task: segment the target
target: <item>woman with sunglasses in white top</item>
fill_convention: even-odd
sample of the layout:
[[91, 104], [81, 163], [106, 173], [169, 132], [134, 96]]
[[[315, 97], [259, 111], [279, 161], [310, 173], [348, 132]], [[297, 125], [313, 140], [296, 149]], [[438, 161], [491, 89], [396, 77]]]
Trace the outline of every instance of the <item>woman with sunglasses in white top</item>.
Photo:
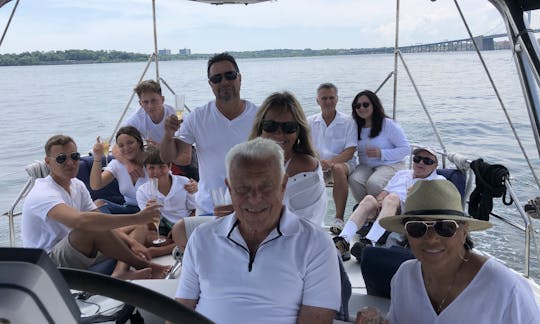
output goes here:
[[381, 192], [388, 181], [392, 178], [396, 171], [406, 169], [404, 158], [410, 153], [410, 145], [401, 127], [385, 114], [383, 106], [375, 93], [369, 90], [365, 90], [358, 93], [352, 101], [352, 117], [356, 121], [358, 130], [358, 137], [357, 154], [359, 163], [349, 178], [349, 185], [355, 199], [358, 203], [367, 195], [377, 196]]
[[445, 180], [419, 181], [409, 190], [403, 214], [382, 219], [380, 223], [386, 230], [406, 234], [408, 242], [416, 259], [407, 261], [402, 264], [392, 280], [391, 287], [391, 305], [388, 316], [389, 323], [487, 323], [516, 323], [525, 324], [540, 323], [540, 310], [530, 287], [524, 278], [509, 269], [495, 259], [474, 252], [469, 232], [487, 229], [492, 226], [489, 222], [474, 219], [463, 213], [460, 194], [452, 183]]
[[249, 139], [260, 137], [272, 139], [282, 147], [284, 151], [286, 173], [289, 177], [284, 199], [284, 203], [290, 211], [310, 221], [316, 225], [321, 227], [327, 208], [327, 200], [324, 181], [321, 167], [316, 157], [316, 152], [312, 144], [309, 126], [301, 105], [290, 92], [276, 92], [269, 96], [261, 105], [257, 113]]

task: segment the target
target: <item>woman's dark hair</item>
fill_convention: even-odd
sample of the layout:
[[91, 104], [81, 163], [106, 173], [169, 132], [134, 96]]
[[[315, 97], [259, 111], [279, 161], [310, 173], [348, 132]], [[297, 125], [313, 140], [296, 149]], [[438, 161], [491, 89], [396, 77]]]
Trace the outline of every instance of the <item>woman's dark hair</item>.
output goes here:
[[384, 118], [387, 117], [385, 113], [381, 102], [377, 95], [373, 92], [369, 90], [363, 90], [356, 95], [353, 100], [351, 105], [352, 109], [352, 116], [356, 122], [358, 127], [358, 140], [362, 139], [361, 138], [361, 132], [362, 128], [365, 124], [365, 119], [359, 117], [354, 108], [357, 101], [361, 96], [367, 96], [373, 108], [371, 127], [369, 138], [373, 138], [379, 135], [382, 129]]
[[466, 251], [470, 251], [474, 248], [474, 244], [470, 236], [471, 235], [467, 235], [465, 240], [464, 247]]
[[142, 137], [140, 133], [135, 127], [131, 126], [124, 126], [119, 129], [116, 134], [115, 140], [118, 141], [118, 137], [123, 134], [125, 134], [130, 136], [136, 139], [136, 140], [139, 144], [139, 148], [140, 148], [142, 152], [144, 148], [144, 145]]

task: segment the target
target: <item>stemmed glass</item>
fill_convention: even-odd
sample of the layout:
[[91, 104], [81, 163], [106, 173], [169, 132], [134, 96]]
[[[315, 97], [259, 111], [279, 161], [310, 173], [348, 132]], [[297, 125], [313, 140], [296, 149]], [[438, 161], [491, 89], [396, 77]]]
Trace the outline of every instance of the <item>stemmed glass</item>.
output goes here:
[[[150, 199], [152, 199], [158, 202], [158, 192], [159, 194], [158, 185], [158, 179], [156, 178], [152, 178], [150, 179], [151, 187], [151, 192]], [[151, 242], [155, 245], [158, 245], [163, 243], [167, 240], [164, 238], [160, 237], [159, 228], [160, 223], [160, 219], [158, 219], [154, 224], [156, 228], [157, 238]]]
[[110, 144], [108, 138], [105, 136], [99, 136], [101, 145], [102, 143], [103, 149], [103, 153], [105, 157], [105, 165], [109, 164], [108, 163], [108, 156]]
[[177, 94], [175, 96], [175, 112], [178, 119], [178, 120], [182, 120], [183, 116], [184, 109], [185, 103], [185, 95]]

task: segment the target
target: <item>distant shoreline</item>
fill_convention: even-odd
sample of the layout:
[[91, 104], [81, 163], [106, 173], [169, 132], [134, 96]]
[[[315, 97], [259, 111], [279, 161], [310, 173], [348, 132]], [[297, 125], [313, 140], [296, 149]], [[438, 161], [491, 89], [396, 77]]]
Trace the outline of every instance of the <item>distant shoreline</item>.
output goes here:
[[[0, 66], [19, 66], [42, 65], [59, 65], [82, 64], [136, 62], [147, 61], [151, 55], [147, 54], [118, 51], [109, 51], [101, 50], [97, 51], [82, 49], [84, 50], [76, 50], [55, 51], [39, 51], [25, 52], [18, 54], [0, 54]], [[392, 54], [394, 51], [393, 47], [384, 47], [382, 48], [344, 49], [324, 49], [320, 50], [306, 49], [277, 49], [253, 51], [229, 52], [237, 58], [261, 58], [284, 57], [298, 57], [321, 56], [375, 54]], [[159, 55], [159, 61], [188, 60], [206, 59], [214, 54], [193, 54], [187, 55], [171, 54]], [[506, 49], [504, 45], [495, 49]]]

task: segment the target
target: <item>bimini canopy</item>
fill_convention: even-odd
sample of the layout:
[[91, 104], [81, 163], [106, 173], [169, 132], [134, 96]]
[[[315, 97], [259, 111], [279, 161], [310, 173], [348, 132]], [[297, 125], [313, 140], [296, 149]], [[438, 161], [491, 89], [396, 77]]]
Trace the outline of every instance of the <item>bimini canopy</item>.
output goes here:
[[259, 2], [274, 1], [272, 0], [189, 0], [192, 1], [199, 2], [216, 5], [231, 4], [246, 4], [244, 5], [252, 4], [261, 3]]
[[0, 0], [0, 8], [6, 4], [12, 0]]

